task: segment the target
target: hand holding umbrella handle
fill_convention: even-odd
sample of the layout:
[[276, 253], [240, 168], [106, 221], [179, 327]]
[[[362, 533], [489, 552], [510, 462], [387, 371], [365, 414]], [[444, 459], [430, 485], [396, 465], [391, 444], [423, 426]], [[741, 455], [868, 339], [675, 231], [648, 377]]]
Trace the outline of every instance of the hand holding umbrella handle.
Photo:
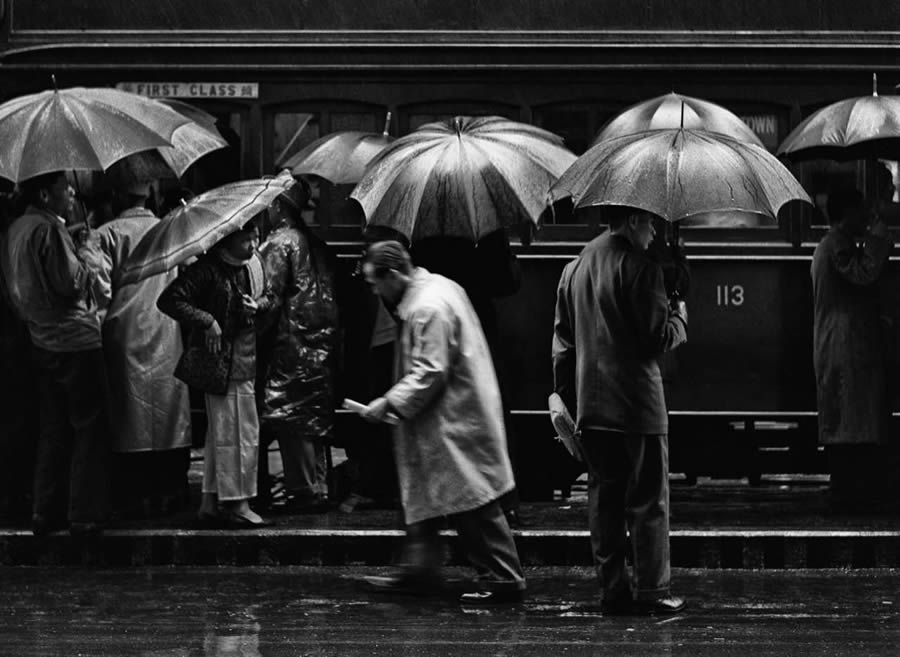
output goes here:
[[869, 233], [875, 237], [884, 238], [888, 237], [888, 228], [886, 223], [876, 214], [869, 228]]
[[205, 344], [208, 351], [213, 354], [217, 354], [221, 348], [221, 328], [214, 318], [212, 322], [205, 330], [204, 336], [205, 338]]
[[688, 324], [688, 312], [686, 302], [677, 298], [671, 300], [670, 309], [670, 316], [677, 316], [683, 323], [686, 328]]

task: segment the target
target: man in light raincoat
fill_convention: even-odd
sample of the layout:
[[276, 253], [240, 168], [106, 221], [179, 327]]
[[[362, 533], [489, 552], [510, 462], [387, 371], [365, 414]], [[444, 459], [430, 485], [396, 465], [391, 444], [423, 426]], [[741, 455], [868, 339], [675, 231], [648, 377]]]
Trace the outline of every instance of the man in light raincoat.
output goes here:
[[110, 419], [113, 435], [113, 451], [116, 455], [113, 487], [120, 511], [130, 515], [167, 512], [187, 503], [187, 475], [190, 463], [191, 431], [188, 387], [172, 375], [182, 349], [178, 323], [156, 308], [157, 298], [177, 276], [176, 269], [154, 276], [135, 284], [120, 286], [116, 280], [122, 264], [140, 240], [159, 220], [146, 206], [151, 190], [149, 182], [121, 186], [118, 192], [125, 208], [116, 219], [101, 226], [95, 235], [100, 256], [98, 278], [105, 291], [98, 294], [98, 303], [103, 313], [103, 345], [110, 385], [111, 400]]
[[461, 542], [477, 572], [480, 591], [463, 594], [461, 603], [484, 604], [521, 601], [525, 584], [514, 540], [497, 498], [515, 487], [510, 461], [507, 455], [500, 393], [488, 346], [476, 315], [462, 288], [451, 280], [412, 266], [408, 252], [399, 242], [387, 241], [370, 245], [363, 270], [367, 280], [398, 320], [399, 338], [395, 372], [399, 381], [383, 396], [371, 402], [361, 413], [369, 421], [382, 421], [392, 413], [400, 418], [394, 445], [407, 533], [404, 568], [399, 576], [367, 579], [371, 587], [379, 591], [420, 594], [430, 592], [440, 583], [442, 552], [438, 533], [442, 516], [453, 516]]

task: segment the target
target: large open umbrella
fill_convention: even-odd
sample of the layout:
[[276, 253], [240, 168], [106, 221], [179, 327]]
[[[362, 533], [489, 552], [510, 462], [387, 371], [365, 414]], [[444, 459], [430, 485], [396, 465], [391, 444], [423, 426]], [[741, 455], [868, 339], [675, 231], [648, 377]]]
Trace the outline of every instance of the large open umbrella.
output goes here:
[[396, 140], [387, 133], [390, 117], [389, 112], [385, 124], [385, 129], [382, 133], [355, 131], [341, 131], [328, 134], [310, 143], [286, 161], [283, 166], [291, 171], [294, 176], [315, 175], [325, 179], [333, 184], [356, 184], [362, 179], [366, 166], [387, 146]]
[[383, 151], [370, 163], [365, 175], [350, 196], [361, 204], [369, 225], [390, 226], [414, 242], [425, 237], [442, 236], [463, 237], [474, 241], [500, 228], [524, 222], [536, 222], [546, 207], [550, 187], [575, 158], [558, 136], [536, 127], [499, 117], [460, 117], [446, 121], [426, 124], [414, 132], [399, 139]]
[[271, 178], [246, 180], [224, 185], [205, 192], [170, 213], [144, 235], [129, 257], [121, 266], [118, 283], [124, 285], [137, 282], [146, 278], [169, 270], [206, 251], [227, 235], [235, 231], [256, 215], [266, 209], [277, 196], [291, 188], [297, 182], [289, 175], [281, 175]]
[[750, 212], [775, 217], [780, 207], [790, 200], [812, 201], [787, 168], [763, 148], [704, 130], [671, 129], [648, 131], [601, 142], [587, 151], [561, 176], [551, 192], [555, 199], [571, 196], [576, 207], [607, 205], [631, 206], [651, 212], [671, 222], [706, 213], [727, 211]]
[[847, 160], [884, 158], [893, 159], [900, 157], [900, 96], [879, 96], [877, 92], [877, 78], [873, 75], [873, 95], [851, 98], [833, 103], [815, 112], [798, 125], [785, 139], [778, 148], [776, 153], [794, 160], [818, 159]]
[[735, 139], [763, 147], [762, 143], [753, 130], [736, 115], [717, 104], [704, 100], [672, 92], [631, 106], [611, 120], [595, 137], [592, 146], [605, 140], [649, 130], [686, 128], [691, 129], [701, 129], [726, 135]]
[[45, 173], [62, 170], [105, 170], [114, 162], [134, 153], [154, 148], [171, 146], [171, 138], [176, 129], [189, 122], [188, 118], [158, 101], [115, 89], [77, 87], [63, 90], [50, 90], [13, 99], [0, 106], [0, 176], [18, 182]]

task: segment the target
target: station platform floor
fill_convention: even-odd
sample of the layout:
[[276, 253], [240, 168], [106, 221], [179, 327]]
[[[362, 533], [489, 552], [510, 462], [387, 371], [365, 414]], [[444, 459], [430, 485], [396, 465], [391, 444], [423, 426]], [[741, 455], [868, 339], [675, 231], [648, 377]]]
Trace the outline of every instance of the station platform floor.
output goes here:
[[[671, 487], [671, 546], [673, 567], [722, 569], [891, 568], [900, 567], [900, 505], [894, 499], [878, 505], [852, 508], [834, 505], [826, 475], [773, 475], [752, 486], [747, 480], [699, 478], [692, 486], [674, 476]], [[321, 513], [292, 514], [279, 509], [277, 502], [266, 516], [273, 525], [258, 529], [210, 529], [199, 526], [193, 507], [162, 517], [117, 520], [99, 537], [73, 537], [64, 531], [41, 538], [34, 537], [26, 526], [0, 526], [0, 565], [68, 565], [129, 566], [152, 565], [308, 565], [317, 566], [388, 565], [395, 561], [403, 534], [401, 516], [397, 509], [359, 507], [349, 514], [332, 507]], [[575, 482], [568, 497], [539, 502], [521, 502], [520, 525], [513, 531], [522, 560], [526, 566], [590, 566], [591, 560], [587, 519], [586, 483], [583, 478]], [[461, 563], [453, 530], [447, 527], [448, 562]], [[199, 480], [192, 468], [191, 480], [194, 497], [199, 500]]]

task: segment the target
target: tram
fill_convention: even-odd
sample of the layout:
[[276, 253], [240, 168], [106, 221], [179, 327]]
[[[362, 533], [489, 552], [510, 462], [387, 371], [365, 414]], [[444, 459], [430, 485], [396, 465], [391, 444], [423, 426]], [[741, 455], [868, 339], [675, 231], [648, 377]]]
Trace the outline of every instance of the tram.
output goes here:
[[[305, 2], [222, 0], [214, 3], [132, 0], [55, 1], [0, 0], [0, 91], [4, 98], [48, 88], [52, 73], [61, 87], [80, 85], [115, 86], [149, 96], [181, 98], [215, 115], [230, 147], [196, 175], [204, 186], [276, 172], [280, 162], [314, 138], [336, 130], [380, 131], [390, 112], [389, 132], [400, 136], [427, 122], [457, 115], [498, 115], [538, 125], [561, 135], [573, 152], [582, 153], [606, 121], [636, 102], [672, 91], [717, 102], [742, 117], [771, 151], [806, 115], [835, 100], [870, 93], [873, 71], [886, 94], [900, 81], [900, 4], [879, 0], [865, 11], [843, 0], [722, 2], [711, 0], [607, 0], [510, 0], [441, 2], [437, 0], [324, 0]], [[809, 270], [813, 248], [825, 229], [814, 210], [789, 205], [772, 223], [756, 217], [727, 217], [681, 228], [692, 270], [690, 340], [666, 362], [672, 470], [688, 474], [737, 475], [757, 480], [763, 472], [825, 472], [816, 439], [815, 390], [812, 368], [812, 300]], [[519, 293], [497, 301], [502, 346], [500, 356], [518, 444], [517, 474], [523, 498], [545, 499], [570, 483], [580, 470], [555, 440], [546, 408], [552, 385], [550, 350], [556, 284], [563, 265], [604, 227], [588, 215], [550, 214], [531, 244], [513, 244], [524, 275]], [[348, 204], [349, 186], [323, 186], [316, 228], [338, 255], [345, 274], [352, 270], [362, 246], [360, 219]], [[813, 162], [790, 167], [819, 203], [830, 186], [843, 179], [865, 188], [865, 169], [854, 163]], [[351, 419], [342, 415], [341, 431], [355, 430]]]

